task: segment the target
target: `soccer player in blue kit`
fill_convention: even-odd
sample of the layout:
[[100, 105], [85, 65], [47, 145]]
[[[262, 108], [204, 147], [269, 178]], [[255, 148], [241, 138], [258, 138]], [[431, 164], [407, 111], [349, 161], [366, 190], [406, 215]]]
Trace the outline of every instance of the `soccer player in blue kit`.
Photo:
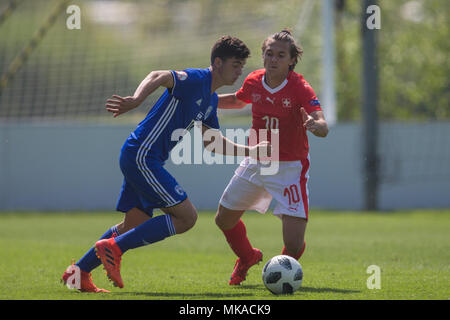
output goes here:
[[[115, 286], [124, 287], [120, 272], [121, 257], [126, 251], [163, 240], [167, 237], [186, 232], [194, 226], [197, 218], [197, 211], [182, 188], [163, 166], [171, 149], [178, 143], [170, 138], [176, 129], [190, 129], [195, 121], [202, 121], [202, 133], [209, 129], [217, 130], [218, 138], [211, 141], [204, 141], [205, 147], [209, 150], [226, 154], [229, 149], [234, 152], [229, 155], [270, 154], [270, 144], [265, 141], [254, 147], [240, 146], [220, 135], [217, 113], [218, 95], [214, 92], [221, 86], [233, 84], [242, 73], [242, 69], [251, 52], [242, 41], [234, 37], [224, 36], [215, 43], [211, 52], [211, 66], [205, 69], [186, 69], [182, 71], [167, 70], [151, 72], [139, 85], [133, 96], [123, 97], [116, 95], [107, 100], [106, 109], [116, 117], [139, 106], [147, 96], [162, 86], [167, 88], [137, 128], [128, 138], [122, 148], [120, 156], [120, 167], [124, 177], [124, 181], [117, 205], [117, 210], [125, 213], [124, 220], [107, 231], [94, 246], [75, 264], [81, 271], [80, 291], [89, 292], [109, 292], [106, 290], [97, 288], [93, 282], [90, 272], [102, 263], [109, 278]], [[69, 267], [61, 278], [65, 283], [72, 274]], [[160, 208], [165, 214], [153, 217], [154, 208]]]

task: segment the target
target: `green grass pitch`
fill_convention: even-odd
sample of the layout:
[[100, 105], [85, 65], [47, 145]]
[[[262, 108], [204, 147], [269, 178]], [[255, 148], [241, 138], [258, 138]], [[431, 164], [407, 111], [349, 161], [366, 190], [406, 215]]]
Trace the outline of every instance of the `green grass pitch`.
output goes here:
[[[120, 221], [123, 215], [118, 213], [0, 213], [0, 286], [0, 299], [56, 299], [60, 300], [99, 299], [161, 299], [212, 300], [223, 299], [268, 300], [272, 299], [319, 300], [363, 299], [414, 300], [419, 299], [446, 300], [450, 298], [450, 210], [390, 212], [371, 213], [363, 212], [340, 212], [311, 210], [306, 236], [307, 248], [300, 262], [303, 266], [304, 276], [302, 288], [291, 296], [275, 296], [265, 289], [261, 279], [261, 273], [265, 262], [271, 257], [279, 254], [282, 248], [281, 225], [279, 219], [270, 214], [246, 213], [243, 219], [253, 246], [262, 249], [264, 256], [263, 262], [251, 269], [246, 281], [239, 287], [228, 287], [228, 280], [234, 265], [235, 257], [222, 234], [214, 224], [214, 213], [202, 211], [195, 227], [187, 233], [169, 238], [161, 242], [127, 252], [122, 258], [122, 275], [125, 287], [121, 289], [113, 287], [100, 267], [93, 271], [93, 278], [97, 286], [111, 290], [111, 294], [88, 294], [70, 290], [60, 283], [60, 277], [73, 258], [78, 260], [106, 229]], [[371, 275], [366, 272], [370, 265], [380, 266], [381, 289], [368, 289], [367, 280]]]

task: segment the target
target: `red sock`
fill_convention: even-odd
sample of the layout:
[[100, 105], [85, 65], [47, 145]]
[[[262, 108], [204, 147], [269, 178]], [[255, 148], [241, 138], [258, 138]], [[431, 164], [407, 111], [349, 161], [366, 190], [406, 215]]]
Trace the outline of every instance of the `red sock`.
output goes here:
[[227, 230], [222, 230], [231, 248], [238, 257], [245, 261], [250, 259], [254, 253], [253, 248], [248, 239], [246, 233], [246, 229], [244, 224], [241, 218], [238, 223], [231, 229]]
[[284, 255], [288, 255], [292, 257], [297, 260], [299, 260], [303, 253], [305, 249], [306, 245], [306, 243], [304, 242], [302, 247], [300, 251], [295, 255], [293, 255], [287, 252], [286, 247], [285, 249], [285, 245], [283, 248], [282, 253]]

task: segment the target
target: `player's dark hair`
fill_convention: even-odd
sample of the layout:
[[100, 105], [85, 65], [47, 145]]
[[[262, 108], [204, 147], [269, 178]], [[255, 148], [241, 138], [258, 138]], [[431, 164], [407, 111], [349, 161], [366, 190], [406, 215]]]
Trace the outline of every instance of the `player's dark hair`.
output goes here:
[[290, 56], [295, 59], [293, 65], [291, 65], [289, 69], [292, 70], [294, 69], [299, 59], [301, 59], [303, 52], [302, 48], [297, 43], [292, 34], [291, 30], [286, 28], [281, 31], [270, 36], [265, 39], [262, 46], [262, 53], [264, 54], [265, 51], [267, 47], [268, 40], [284, 41], [289, 43], [290, 47]]
[[229, 58], [246, 59], [250, 56], [250, 51], [248, 47], [239, 39], [235, 37], [227, 36], [223, 36], [218, 40], [217, 40], [213, 47], [211, 51], [211, 64], [213, 64], [216, 57], [218, 57], [224, 60]]

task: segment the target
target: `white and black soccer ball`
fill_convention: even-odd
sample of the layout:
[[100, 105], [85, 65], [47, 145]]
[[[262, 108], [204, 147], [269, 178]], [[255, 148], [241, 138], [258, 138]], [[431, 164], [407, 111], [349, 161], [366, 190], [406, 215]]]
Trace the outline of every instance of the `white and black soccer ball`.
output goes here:
[[265, 265], [262, 272], [262, 279], [267, 289], [274, 294], [292, 294], [301, 287], [303, 276], [303, 271], [299, 262], [290, 256], [284, 255], [279, 255], [270, 259]]

